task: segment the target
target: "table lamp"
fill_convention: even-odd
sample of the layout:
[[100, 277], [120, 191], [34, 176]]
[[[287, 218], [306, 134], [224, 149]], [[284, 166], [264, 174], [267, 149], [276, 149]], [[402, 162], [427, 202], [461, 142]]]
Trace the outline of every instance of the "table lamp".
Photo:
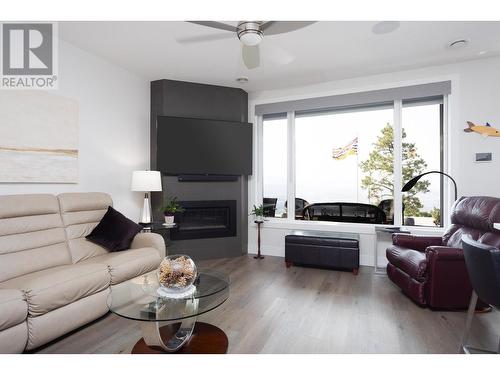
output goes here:
[[141, 215], [141, 223], [148, 224], [152, 222], [151, 209], [150, 192], [155, 191], [162, 191], [161, 177], [161, 173], [158, 171], [133, 171], [131, 191], [144, 192], [144, 202]]

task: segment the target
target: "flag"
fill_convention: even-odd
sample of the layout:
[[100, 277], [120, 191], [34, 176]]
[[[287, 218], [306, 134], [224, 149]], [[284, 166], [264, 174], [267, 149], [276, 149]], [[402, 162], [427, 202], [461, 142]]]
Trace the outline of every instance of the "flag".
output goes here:
[[342, 160], [346, 158], [351, 155], [357, 155], [358, 141], [358, 137], [356, 137], [347, 145], [343, 147], [339, 148], [334, 148], [332, 152], [332, 155], [333, 159], [338, 160]]

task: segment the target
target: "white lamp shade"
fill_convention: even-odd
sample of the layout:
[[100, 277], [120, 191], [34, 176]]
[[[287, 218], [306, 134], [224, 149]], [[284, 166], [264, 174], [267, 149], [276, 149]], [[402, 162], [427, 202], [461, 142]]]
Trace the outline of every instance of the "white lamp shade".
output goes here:
[[161, 177], [161, 173], [158, 171], [133, 171], [131, 191], [136, 191], [143, 192], [158, 191], [162, 191]]

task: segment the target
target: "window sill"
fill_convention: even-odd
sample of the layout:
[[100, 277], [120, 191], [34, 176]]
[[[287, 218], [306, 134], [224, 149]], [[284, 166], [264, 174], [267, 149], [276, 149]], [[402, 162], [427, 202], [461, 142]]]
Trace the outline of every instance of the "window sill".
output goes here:
[[[263, 228], [270, 229], [303, 230], [316, 230], [337, 232], [354, 233], [371, 235], [375, 235], [375, 227], [392, 227], [392, 225], [372, 224], [353, 223], [333, 222], [319, 222], [270, 218], [264, 220]], [[443, 235], [445, 228], [424, 227], [402, 226], [401, 229], [410, 231], [412, 234]], [[258, 226], [252, 222], [249, 224], [254, 227]]]

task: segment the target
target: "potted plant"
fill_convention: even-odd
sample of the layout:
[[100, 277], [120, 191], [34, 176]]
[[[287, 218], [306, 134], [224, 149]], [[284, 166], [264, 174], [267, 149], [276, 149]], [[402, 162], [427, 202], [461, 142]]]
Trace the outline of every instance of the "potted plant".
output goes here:
[[184, 210], [180, 205], [177, 199], [177, 197], [169, 197], [165, 200], [164, 204], [161, 209], [163, 211], [165, 219], [165, 223], [168, 224], [174, 224], [174, 216], [176, 213], [180, 213], [184, 212]]
[[255, 221], [263, 221], [264, 213], [263, 203], [258, 206], [254, 205], [252, 211], [251, 209], [250, 215], [254, 215], [255, 217]]

